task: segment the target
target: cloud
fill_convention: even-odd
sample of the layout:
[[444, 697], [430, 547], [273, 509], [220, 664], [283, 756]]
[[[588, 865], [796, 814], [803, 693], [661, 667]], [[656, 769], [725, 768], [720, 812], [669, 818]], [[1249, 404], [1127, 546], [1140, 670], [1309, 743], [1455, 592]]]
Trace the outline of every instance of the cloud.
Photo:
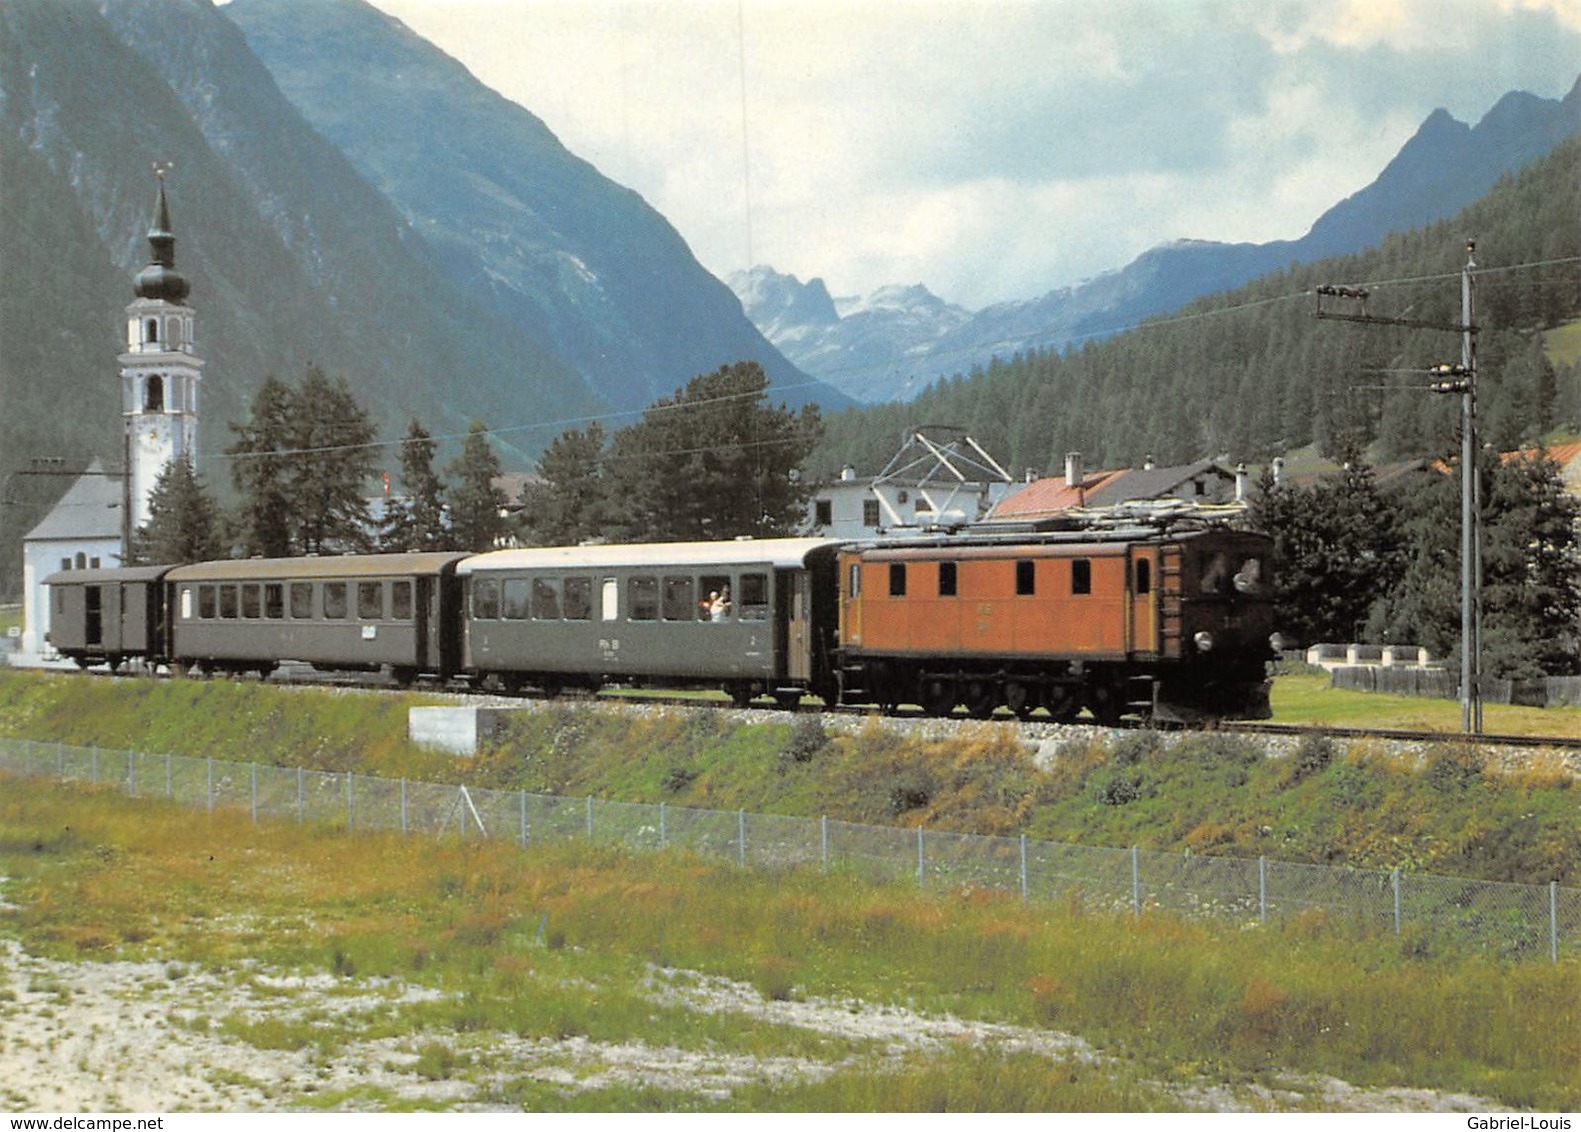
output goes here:
[[1510, 88], [1557, 98], [1574, 83], [1581, 54], [1581, 0], [968, 0], [814, 0], [728, 4], [705, 0], [375, 0], [547, 123], [571, 149], [660, 209], [716, 275], [763, 261], [847, 293], [917, 281], [966, 306], [1035, 295], [1125, 263], [1152, 245], [1181, 237], [1259, 241], [1300, 236], [1329, 205], [1367, 184], [1435, 107], [1475, 122]]

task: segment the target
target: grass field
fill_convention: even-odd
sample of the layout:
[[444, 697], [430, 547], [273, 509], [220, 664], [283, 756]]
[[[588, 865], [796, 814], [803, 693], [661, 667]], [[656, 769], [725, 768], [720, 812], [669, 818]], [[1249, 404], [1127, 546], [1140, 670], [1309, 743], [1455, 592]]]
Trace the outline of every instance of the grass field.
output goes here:
[[[1318, 914], [1259, 929], [1035, 906], [987, 892], [929, 894], [814, 872], [750, 873], [684, 856], [437, 842], [248, 821], [246, 813], [200, 814], [93, 790], [33, 786], [0, 792], [0, 874], [6, 876], [0, 932], [58, 965], [24, 985], [0, 983], [1, 1059], [32, 1055], [17, 1038], [45, 1015], [59, 1026], [86, 992], [73, 989], [66, 972], [140, 960], [144, 976], [122, 994], [161, 1003], [187, 985], [186, 1006], [163, 1008], [159, 1046], [199, 1037], [207, 1043], [193, 1072], [261, 1108], [525, 1107], [538, 1110], [965, 1111], [1525, 1107], [1566, 1111], [1581, 1101], [1575, 1044], [1553, 1036], [1581, 1032], [1581, 963], [1509, 963], [1420, 952], [1409, 939], [1363, 936]], [[90, 1066], [100, 1081], [156, 1073], [152, 1050], [129, 1045]], [[0, 1088], [24, 1104], [30, 1082], [12, 1073]], [[633, 1053], [670, 1067], [665, 1075], [630, 1070]], [[729, 1082], [682, 1066], [736, 1064]], [[346, 1084], [346, 1064], [365, 1065], [357, 1084]], [[218, 982], [230, 997], [198, 992]]]

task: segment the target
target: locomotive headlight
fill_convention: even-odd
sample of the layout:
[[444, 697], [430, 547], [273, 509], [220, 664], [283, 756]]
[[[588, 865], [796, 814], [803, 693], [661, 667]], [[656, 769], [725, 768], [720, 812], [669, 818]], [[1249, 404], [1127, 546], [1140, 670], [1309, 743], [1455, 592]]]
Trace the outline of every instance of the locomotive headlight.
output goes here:
[[1209, 652], [1213, 647], [1214, 642], [1212, 634], [1206, 631], [1196, 633], [1193, 639], [1196, 647], [1200, 652]]

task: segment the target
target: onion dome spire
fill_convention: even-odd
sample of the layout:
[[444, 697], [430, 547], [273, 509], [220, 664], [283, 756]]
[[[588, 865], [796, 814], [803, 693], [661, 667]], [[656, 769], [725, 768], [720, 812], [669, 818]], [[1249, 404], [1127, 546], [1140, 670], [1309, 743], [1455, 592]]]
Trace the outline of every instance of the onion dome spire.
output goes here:
[[154, 215], [148, 234], [151, 260], [135, 279], [135, 292], [138, 298], [163, 300], [175, 303], [183, 302], [191, 289], [189, 283], [174, 267], [174, 250], [175, 238], [172, 232], [164, 183], [168, 165], [156, 164], [154, 168], [158, 184]]

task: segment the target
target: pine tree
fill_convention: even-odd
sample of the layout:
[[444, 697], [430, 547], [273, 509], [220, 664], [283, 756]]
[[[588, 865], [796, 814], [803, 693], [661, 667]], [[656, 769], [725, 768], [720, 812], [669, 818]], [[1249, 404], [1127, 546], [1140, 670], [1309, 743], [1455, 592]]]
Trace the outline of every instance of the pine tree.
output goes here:
[[618, 502], [621, 536], [637, 540], [667, 541], [776, 535], [794, 531], [802, 522], [811, 485], [792, 471], [800, 467], [822, 434], [822, 422], [815, 404], [796, 412], [766, 404], [768, 380], [757, 362], [742, 362], [693, 379], [674, 398], [658, 401], [637, 424], [615, 433], [607, 461], [609, 498]]
[[557, 437], [539, 459], [537, 469], [541, 482], [528, 487], [523, 516], [524, 532], [530, 541], [538, 545], [572, 545], [602, 536], [609, 525], [609, 505], [603, 467], [606, 440], [603, 428], [596, 420], [585, 429], [568, 431]]
[[372, 446], [376, 434], [365, 410], [356, 402], [343, 378], [330, 379], [320, 367], [310, 365], [300, 386], [294, 389], [273, 377], [267, 379], [253, 399], [249, 421], [230, 426], [237, 439], [226, 451], [232, 458], [233, 479], [242, 496], [239, 514], [246, 552], [271, 557], [299, 554], [359, 552], [369, 548], [372, 523], [364, 493], [376, 469]]
[[134, 533], [127, 564], [181, 564], [211, 560], [222, 556], [219, 508], [195, 474], [189, 456], [183, 456], [166, 464], [149, 493], [149, 521]]
[[501, 465], [489, 442], [487, 429], [478, 421], [470, 426], [460, 456], [446, 468], [449, 485], [445, 494], [449, 505], [451, 529], [457, 549], [481, 551], [493, 549], [509, 530], [504, 513], [508, 498], [493, 482], [501, 475]]
[[437, 446], [430, 433], [413, 417], [400, 449], [402, 494], [392, 499], [387, 512], [385, 529], [381, 543], [385, 550], [399, 552], [427, 552], [451, 549], [450, 533], [444, 517], [444, 487], [432, 467]]

